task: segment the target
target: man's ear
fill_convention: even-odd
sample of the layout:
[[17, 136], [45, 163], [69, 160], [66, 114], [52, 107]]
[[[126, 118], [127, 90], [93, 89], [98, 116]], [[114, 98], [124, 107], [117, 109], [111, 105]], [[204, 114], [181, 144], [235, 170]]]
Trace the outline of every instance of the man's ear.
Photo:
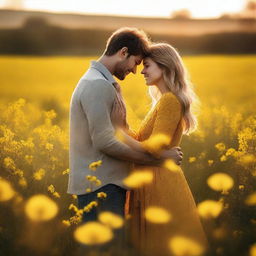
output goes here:
[[127, 58], [128, 54], [128, 48], [126, 47], [124, 47], [120, 49], [119, 54], [120, 52], [120, 57], [122, 57]]

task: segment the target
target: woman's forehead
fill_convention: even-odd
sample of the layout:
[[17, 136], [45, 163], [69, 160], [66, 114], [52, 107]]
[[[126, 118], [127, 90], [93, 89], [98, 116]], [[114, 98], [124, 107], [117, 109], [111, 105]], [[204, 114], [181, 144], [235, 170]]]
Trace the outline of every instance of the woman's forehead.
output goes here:
[[152, 60], [150, 57], [145, 57], [143, 60], [143, 64], [145, 64], [153, 61]]

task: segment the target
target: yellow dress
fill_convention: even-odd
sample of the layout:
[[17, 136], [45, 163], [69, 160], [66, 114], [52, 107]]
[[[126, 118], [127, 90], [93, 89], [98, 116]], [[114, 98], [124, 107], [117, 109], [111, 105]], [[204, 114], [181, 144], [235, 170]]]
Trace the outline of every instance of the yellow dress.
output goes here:
[[[196, 205], [188, 184], [182, 171], [173, 172], [161, 167], [155, 167], [151, 166], [150, 168], [153, 172], [153, 182], [149, 185], [144, 186], [136, 190], [132, 190], [128, 197], [126, 212], [131, 216], [130, 221], [130, 236], [132, 243], [142, 254], [147, 256], [156, 255], [160, 256], [173, 255], [169, 247], [169, 242], [172, 237], [177, 236], [183, 236], [192, 239], [206, 248], [208, 244], [205, 234], [198, 215]], [[140, 129], [137, 135], [137, 139], [143, 143], [152, 136], [161, 133], [165, 134], [170, 137], [169, 147], [178, 146], [181, 140], [183, 128], [183, 123], [181, 115], [181, 107], [180, 103], [174, 94], [168, 92], [163, 95], [156, 105], [148, 114], [144, 120]], [[171, 213], [172, 218], [170, 222], [163, 224], [154, 224], [147, 221], [144, 216], [145, 209], [151, 206], [155, 206], [163, 208]], [[135, 166], [140, 169], [143, 166]]]

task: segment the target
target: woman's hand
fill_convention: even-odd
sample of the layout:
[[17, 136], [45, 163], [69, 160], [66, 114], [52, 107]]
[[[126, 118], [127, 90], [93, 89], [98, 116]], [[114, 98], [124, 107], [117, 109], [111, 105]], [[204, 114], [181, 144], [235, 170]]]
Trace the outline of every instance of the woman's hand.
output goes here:
[[113, 85], [115, 88], [117, 93], [116, 96], [115, 100], [113, 104], [111, 115], [112, 125], [113, 123], [114, 127], [118, 127], [125, 130], [125, 129], [129, 129], [129, 127], [126, 120], [126, 108], [122, 95], [121, 90], [121, 86], [117, 83], [113, 83]]
[[126, 115], [126, 109], [123, 102], [117, 97], [116, 97], [114, 102], [113, 105], [111, 113], [111, 118], [112, 124], [116, 127], [123, 128], [127, 128]]
[[112, 124], [116, 127], [122, 127], [124, 122], [125, 116], [125, 115], [117, 99], [118, 98], [116, 98], [113, 104], [112, 110], [111, 113], [111, 118]]

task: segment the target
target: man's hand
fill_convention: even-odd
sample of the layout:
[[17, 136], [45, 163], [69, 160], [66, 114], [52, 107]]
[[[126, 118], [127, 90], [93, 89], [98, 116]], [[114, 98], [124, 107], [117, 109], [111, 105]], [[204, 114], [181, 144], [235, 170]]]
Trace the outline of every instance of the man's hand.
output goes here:
[[181, 162], [183, 158], [183, 154], [180, 147], [174, 147], [169, 150], [162, 151], [161, 156], [161, 158], [166, 159], [172, 159], [177, 165], [181, 165]]

